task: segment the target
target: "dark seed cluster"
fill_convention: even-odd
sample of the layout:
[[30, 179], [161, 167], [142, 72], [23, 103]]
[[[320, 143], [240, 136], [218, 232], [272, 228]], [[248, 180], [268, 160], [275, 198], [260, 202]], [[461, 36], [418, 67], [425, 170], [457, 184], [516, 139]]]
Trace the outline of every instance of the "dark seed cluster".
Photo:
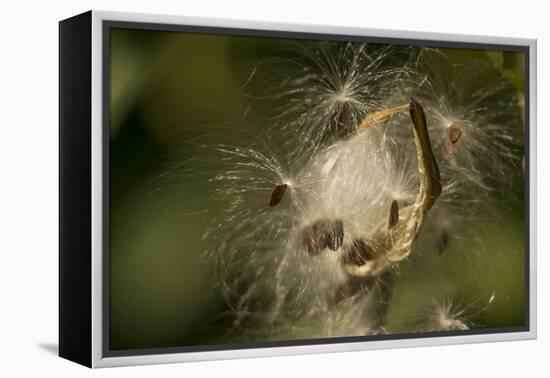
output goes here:
[[311, 255], [318, 255], [323, 249], [328, 248], [334, 251], [338, 250], [343, 245], [344, 230], [343, 221], [339, 219], [331, 220], [321, 219], [305, 227], [303, 231], [303, 240], [306, 251]]
[[367, 240], [362, 238], [356, 238], [349, 244], [343, 244], [344, 232], [344, 228], [343, 221], [339, 219], [331, 220], [322, 219], [312, 223], [303, 229], [303, 240], [306, 251], [311, 255], [317, 255], [326, 248], [328, 248], [333, 251], [338, 251], [341, 247], [341, 263], [346, 264], [364, 265], [368, 260], [376, 259], [374, 250]]

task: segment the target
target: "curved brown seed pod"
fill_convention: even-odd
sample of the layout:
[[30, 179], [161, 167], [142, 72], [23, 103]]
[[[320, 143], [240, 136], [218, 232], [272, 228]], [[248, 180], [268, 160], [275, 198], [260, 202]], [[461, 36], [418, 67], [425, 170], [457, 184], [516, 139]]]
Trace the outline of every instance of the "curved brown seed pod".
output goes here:
[[357, 127], [357, 132], [361, 132], [367, 129], [377, 123], [387, 118], [396, 113], [410, 109], [410, 104], [406, 104], [386, 109], [370, 114], [363, 119], [361, 123]]
[[413, 125], [417, 155], [420, 176], [420, 187], [421, 191], [417, 198], [418, 204], [423, 207], [424, 211], [430, 210], [435, 201], [441, 193], [442, 189], [439, 167], [436, 162], [431, 146], [425, 114], [422, 106], [415, 99], [411, 99], [409, 110]]
[[401, 212], [401, 219], [392, 231], [390, 237], [388, 237], [386, 222], [382, 221], [374, 231], [369, 239], [376, 248], [377, 258], [373, 261], [369, 261], [360, 267], [355, 264], [346, 264], [345, 269], [348, 274], [355, 277], [377, 276], [385, 272], [393, 264], [404, 260], [411, 254], [414, 243], [422, 229], [426, 215], [442, 192], [442, 187], [439, 169], [433, 153], [428, 131], [425, 114], [421, 104], [412, 98], [408, 108], [413, 126], [413, 138], [416, 150], [419, 181], [418, 193], [414, 202]]
[[388, 229], [390, 229], [394, 228], [397, 224], [399, 220], [399, 206], [397, 200], [393, 200], [391, 204], [389, 216]]
[[288, 186], [287, 184], [279, 184], [274, 187], [272, 191], [270, 201], [268, 206], [273, 207], [279, 204], [283, 198]]

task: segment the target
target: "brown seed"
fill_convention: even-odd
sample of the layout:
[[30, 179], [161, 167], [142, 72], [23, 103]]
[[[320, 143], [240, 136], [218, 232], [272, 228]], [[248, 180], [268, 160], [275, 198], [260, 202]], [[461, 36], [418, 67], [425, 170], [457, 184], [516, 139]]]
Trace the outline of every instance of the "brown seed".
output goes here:
[[389, 217], [388, 229], [391, 229], [396, 226], [399, 220], [399, 206], [397, 200], [393, 200], [391, 204], [390, 210]]
[[328, 233], [327, 241], [327, 245], [330, 250], [336, 251], [342, 246], [344, 234], [344, 229], [342, 220], [337, 219], [328, 225], [327, 233]]
[[343, 246], [342, 257], [342, 263], [347, 264], [364, 265], [367, 261], [375, 259], [376, 257], [372, 248], [366, 240], [357, 238], [351, 244]]
[[327, 122], [327, 129], [332, 132], [340, 130], [343, 126], [345, 114], [344, 103], [336, 103], [333, 107], [329, 114]]
[[452, 145], [455, 145], [460, 140], [462, 136], [462, 132], [459, 128], [454, 126], [450, 126], [448, 129], [448, 137]]
[[311, 255], [315, 255], [319, 254], [322, 250], [326, 248], [329, 239], [328, 228], [328, 221], [324, 220], [319, 220], [306, 226], [303, 231], [303, 236], [304, 246], [307, 252]]
[[270, 207], [273, 207], [279, 204], [283, 198], [288, 186], [287, 184], [279, 184], [274, 187], [271, 194], [271, 198], [269, 204]]
[[448, 247], [449, 243], [449, 234], [447, 230], [442, 230], [438, 238], [436, 245], [438, 251], [438, 255], [441, 256]]
[[318, 255], [323, 249], [328, 248], [334, 251], [338, 250], [341, 246], [343, 242], [344, 232], [342, 220], [337, 219], [332, 221], [321, 219], [309, 225], [305, 226], [302, 232], [304, 247], [310, 255]]

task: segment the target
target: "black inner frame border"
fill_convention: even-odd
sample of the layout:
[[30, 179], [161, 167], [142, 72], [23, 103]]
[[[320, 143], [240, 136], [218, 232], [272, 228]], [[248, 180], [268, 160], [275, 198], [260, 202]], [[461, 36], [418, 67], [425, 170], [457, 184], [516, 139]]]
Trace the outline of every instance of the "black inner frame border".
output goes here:
[[[530, 178], [532, 166], [530, 160], [530, 78], [530, 47], [526, 46], [471, 42], [450, 42], [425, 39], [415, 39], [299, 32], [221, 27], [199, 26], [108, 20], [102, 20], [102, 174], [103, 184], [102, 193], [103, 197], [102, 210], [103, 231], [102, 250], [102, 320], [102, 357], [117, 357], [232, 350], [285, 347], [363, 342], [372, 341], [413, 339], [523, 332], [530, 332], [530, 191]], [[524, 53], [525, 107], [524, 152], [526, 169], [524, 173], [524, 210], [525, 214], [524, 237], [525, 241], [524, 298], [524, 326], [495, 328], [484, 328], [461, 331], [429, 332], [360, 336], [256, 342], [229, 344], [150, 348], [123, 350], [110, 350], [110, 159], [110, 29], [127, 29], [239, 36], [351, 42], [358, 42], [440, 48], [457, 48], [479, 50], [492, 50]]]

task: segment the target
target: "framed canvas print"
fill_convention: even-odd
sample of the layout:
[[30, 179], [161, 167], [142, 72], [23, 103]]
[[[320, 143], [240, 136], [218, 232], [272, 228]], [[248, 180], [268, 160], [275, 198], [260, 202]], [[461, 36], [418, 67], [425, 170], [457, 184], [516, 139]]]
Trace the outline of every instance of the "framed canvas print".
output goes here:
[[440, 34], [89, 11], [60, 22], [60, 148], [59, 355], [89, 367], [111, 366], [526, 339], [536, 337], [536, 150], [536, 40]]

